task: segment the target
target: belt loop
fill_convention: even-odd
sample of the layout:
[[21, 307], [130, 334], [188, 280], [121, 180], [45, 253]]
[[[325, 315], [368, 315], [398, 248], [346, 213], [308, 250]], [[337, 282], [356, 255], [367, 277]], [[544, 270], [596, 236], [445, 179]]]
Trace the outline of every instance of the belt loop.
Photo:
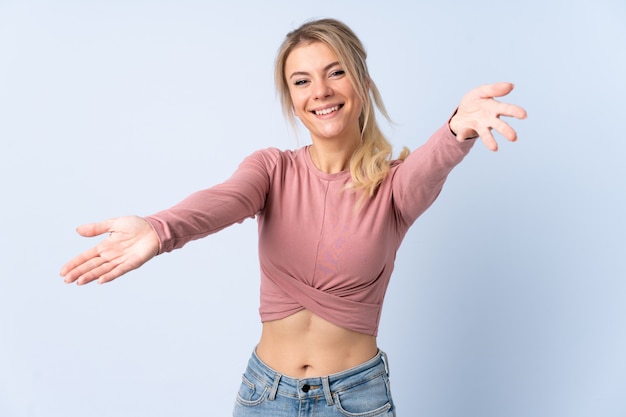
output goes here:
[[278, 389], [279, 383], [281, 378], [281, 374], [277, 373], [275, 375], [274, 382], [272, 388], [268, 397], [268, 400], [273, 401], [275, 400]]
[[327, 376], [322, 378], [321, 377], [324, 394], [326, 398], [327, 404], [328, 405], [330, 406], [334, 404], [331, 391], [330, 392], [329, 380]]
[[384, 351], [380, 350], [381, 355], [385, 366], [385, 369], [388, 377], [390, 375], [389, 364], [387, 355]]

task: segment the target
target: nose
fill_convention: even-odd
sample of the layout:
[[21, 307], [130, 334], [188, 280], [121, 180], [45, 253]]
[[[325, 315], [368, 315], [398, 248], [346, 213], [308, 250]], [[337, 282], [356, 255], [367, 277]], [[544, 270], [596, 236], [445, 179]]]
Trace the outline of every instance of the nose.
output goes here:
[[327, 98], [332, 96], [333, 95], [333, 91], [326, 79], [321, 79], [315, 83], [314, 96], [316, 100]]

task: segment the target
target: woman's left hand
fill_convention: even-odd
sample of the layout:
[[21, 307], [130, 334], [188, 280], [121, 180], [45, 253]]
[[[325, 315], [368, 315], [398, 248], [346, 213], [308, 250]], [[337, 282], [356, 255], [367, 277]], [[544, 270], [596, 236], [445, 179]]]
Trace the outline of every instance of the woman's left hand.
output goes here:
[[513, 90], [513, 83], [502, 82], [478, 87], [468, 92], [462, 99], [456, 112], [449, 122], [449, 127], [459, 141], [480, 136], [486, 147], [493, 151], [497, 151], [498, 145], [492, 133], [493, 128], [510, 141], [517, 141], [517, 133], [510, 125], [500, 119], [500, 116], [507, 116], [525, 120], [527, 114], [524, 109], [516, 105], [498, 102], [495, 98], [505, 96]]

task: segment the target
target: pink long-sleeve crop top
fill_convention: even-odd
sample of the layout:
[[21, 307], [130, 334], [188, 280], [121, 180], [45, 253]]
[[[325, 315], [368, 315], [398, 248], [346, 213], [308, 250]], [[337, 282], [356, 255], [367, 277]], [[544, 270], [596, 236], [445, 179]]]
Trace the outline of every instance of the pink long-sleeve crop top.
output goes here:
[[390, 172], [373, 197], [358, 205], [360, 194], [345, 188], [352, 181], [349, 171], [329, 175], [317, 169], [311, 160], [307, 146], [294, 151], [281, 151], [272, 148], [258, 151], [245, 159], [230, 179], [211, 188], [194, 193], [175, 206], [145, 218], [159, 235], [161, 253], [181, 247], [189, 241], [206, 236], [254, 215], [258, 221], [260, 270], [261, 274], [260, 315], [262, 321], [278, 320], [305, 308], [340, 327], [371, 335], [377, 335], [383, 300], [394, 265], [396, 253], [409, 227], [433, 202], [440, 192], [449, 172], [469, 151], [474, 141], [457, 142], [446, 124], [404, 161], [392, 161]]

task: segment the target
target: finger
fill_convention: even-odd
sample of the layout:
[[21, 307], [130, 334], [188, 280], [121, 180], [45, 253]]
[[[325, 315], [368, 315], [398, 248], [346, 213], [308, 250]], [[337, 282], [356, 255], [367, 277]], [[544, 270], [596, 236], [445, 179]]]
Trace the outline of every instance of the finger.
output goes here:
[[104, 276], [105, 276], [115, 269], [115, 264], [110, 262], [104, 261], [101, 265], [87, 272], [79, 277], [75, 282], [79, 285], [84, 285], [96, 280], [100, 280]]
[[472, 98], [487, 98], [500, 97], [504, 96], [508, 94], [513, 90], [514, 86], [512, 83], [506, 82], [500, 82], [498, 83], [490, 84], [486, 84], [476, 88], [469, 93], [474, 97]]
[[128, 264], [121, 263], [114, 268], [110, 271], [106, 273], [101, 275], [98, 280], [98, 284], [102, 284], [107, 283], [136, 268], [126, 266]]
[[496, 107], [495, 105], [494, 110], [498, 116], [514, 117], [518, 119], [524, 119], [528, 116], [526, 110], [519, 106], [512, 104], [506, 103], [496, 102]]
[[490, 150], [496, 152], [498, 149], [498, 145], [490, 129], [485, 129], [479, 132], [478, 132], [485, 146]]
[[79, 226], [76, 230], [81, 236], [88, 237], [92, 237], [100, 235], [111, 231], [111, 226], [112, 220], [106, 220], [106, 221], [94, 223], [90, 223]]
[[508, 124], [500, 119], [496, 119], [492, 127], [494, 129], [500, 134], [508, 140], [514, 143], [517, 139], [517, 134], [515, 130]]
[[99, 269], [103, 265], [107, 263], [106, 259], [99, 257], [89, 260], [74, 268], [67, 272], [64, 276], [64, 282], [69, 283], [75, 282], [85, 276], [89, 276], [103, 272]]
[[95, 268], [90, 270], [80, 271], [74, 271], [74, 273], [68, 275], [63, 279], [66, 284], [76, 283], [80, 285], [90, 282], [99, 277], [98, 273]]
[[99, 254], [97, 247], [94, 247], [90, 249], [77, 256], [65, 264], [60, 271], [60, 275], [70, 279], [78, 274], [75, 272], [83, 265], [93, 259], [98, 258]]

